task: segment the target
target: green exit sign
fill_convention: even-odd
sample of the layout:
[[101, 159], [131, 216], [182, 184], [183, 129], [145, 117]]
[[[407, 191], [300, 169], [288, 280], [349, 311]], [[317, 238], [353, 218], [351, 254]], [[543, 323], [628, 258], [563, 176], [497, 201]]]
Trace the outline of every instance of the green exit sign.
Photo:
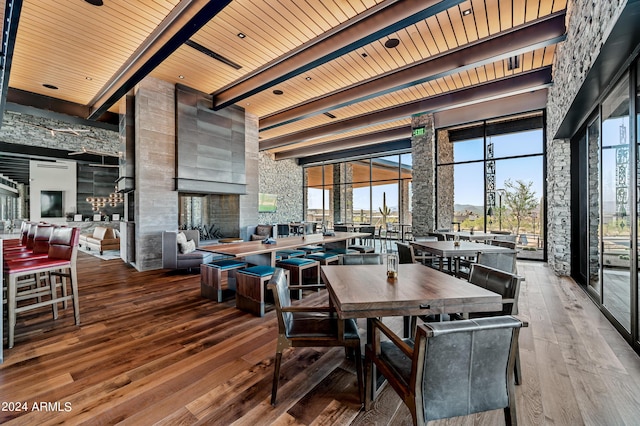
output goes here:
[[420, 136], [424, 135], [425, 133], [425, 128], [423, 127], [421, 128], [417, 128], [413, 129], [412, 134], [413, 137]]

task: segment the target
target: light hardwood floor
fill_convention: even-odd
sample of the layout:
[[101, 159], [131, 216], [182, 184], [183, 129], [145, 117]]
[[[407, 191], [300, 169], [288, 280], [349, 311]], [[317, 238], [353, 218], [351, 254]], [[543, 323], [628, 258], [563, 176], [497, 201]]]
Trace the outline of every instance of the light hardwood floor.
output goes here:
[[[5, 363], [0, 368], [0, 423], [11, 425], [86, 424], [121, 424], [142, 425], [159, 424], [260, 425], [277, 424], [316, 425], [410, 425], [409, 413], [389, 387], [383, 391], [371, 412], [362, 412], [357, 399], [354, 367], [341, 349], [294, 349], [284, 353], [277, 407], [269, 405], [276, 334], [275, 314], [270, 311], [261, 319], [234, 309], [232, 301], [219, 304], [202, 299], [199, 294], [199, 275], [158, 271], [139, 273], [117, 260], [103, 261], [83, 253], [79, 255], [81, 326], [74, 326], [70, 307], [54, 322], [47, 310], [19, 316], [15, 347], [5, 352]], [[637, 425], [640, 421], [640, 360], [583, 292], [571, 279], [555, 277], [543, 263], [519, 262], [519, 272], [525, 276], [520, 301], [520, 316], [531, 324], [520, 333], [523, 384], [516, 387], [520, 425]], [[503, 425], [502, 411], [433, 422], [442, 425]], [[326, 291], [306, 296], [303, 302], [317, 304], [326, 302]], [[26, 402], [27, 411], [16, 411], [14, 403]], [[35, 411], [32, 404], [49, 403], [42, 411]]]

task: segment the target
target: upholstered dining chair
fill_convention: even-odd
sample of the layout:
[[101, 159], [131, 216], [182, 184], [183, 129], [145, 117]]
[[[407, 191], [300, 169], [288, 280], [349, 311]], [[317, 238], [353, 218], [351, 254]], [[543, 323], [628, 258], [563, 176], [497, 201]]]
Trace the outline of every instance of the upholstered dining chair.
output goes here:
[[[511, 315], [518, 315], [518, 303], [520, 288], [523, 277], [518, 275], [484, 265], [480, 264], [473, 264], [468, 281], [472, 284], [489, 290], [502, 295], [502, 311], [470, 313], [462, 317], [471, 319], [490, 316]], [[520, 364], [519, 351], [516, 347], [516, 354], [514, 367], [515, 375], [515, 383], [520, 385], [522, 376]]]
[[279, 381], [282, 354], [285, 349], [292, 347], [328, 347], [341, 346], [355, 351], [355, 358], [357, 374], [359, 400], [362, 401], [363, 383], [363, 378], [360, 341], [357, 325], [354, 319], [344, 320], [344, 334], [339, 336], [338, 318], [329, 306], [291, 306], [290, 290], [295, 289], [295, 286], [288, 286], [286, 275], [280, 267], [276, 269], [268, 285], [268, 289], [272, 291], [278, 323], [278, 336], [273, 378], [271, 404], [275, 406]]
[[[77, 251], [79, 236], [79, 228], [71, 227], [55, 227], [52, 231], [49, 243], [49, 249], [47, 258], [32, 259], [10, 262], [5, 265], [4, 273], [7, 287], [8, 347], [12, 348], [14, 344], [14, 338], [17, 313], [45, 306], [52, 306], [54, 319], [57, 319], [57, 304], [69, 299], [73, 300], [74, 316], [76, 325], [80, 324], [76, 265]], [[18, 292], [18, 281], [23, 277], [40, 273], [48, 273], [50, 285], [48, 289], [41, 287], [36, 288], [37, 294], [30, 290], [23, 292]], [[41, 292], [47, 292], [41, 295], [49, 295], [48, 299], [35, 303], [18, 306], [18, 301], [37, 298]], [[63, 295], [58, 297], [57, 292], [56, 276], [62, 276], [62, 286]], [[68, 278], [71, 282], [72, 295], [66, 296], [66, 282]]]
[[[466, 415], [503, 408], [506, 425], [517, 424], [515, 392], [512, 377], [519, 329], [527, 324], [510, 315], [469, 320], [422, 324], [417, 327], [415, 339], [401, 339], [378, 319], [372, 319], [374, 336], [371, 343], [366, 345], [366, 389], [365, 410], [372, 409], [373, 395], [374, 365], [397, 393], [411, 412], [414, 425], [425, 425], [427, 421]], [[380, 339], [380, 332], [388, 338]]]
[[406, 243], [396, 242], [397, 249], [399, 260], [398, 258], [400, 264], [416, 263], [414, 251], [412, 246]]

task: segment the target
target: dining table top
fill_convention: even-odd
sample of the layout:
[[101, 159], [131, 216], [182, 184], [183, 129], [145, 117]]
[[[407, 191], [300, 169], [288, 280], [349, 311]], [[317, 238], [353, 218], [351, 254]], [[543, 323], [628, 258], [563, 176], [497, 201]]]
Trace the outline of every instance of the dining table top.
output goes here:
[[265, 254], [285, 249], [291, 249], [300, 247], [311, 244], [316, 245], [320, 245], [328, 243], [339, 242], [370, 235], [366, 233], [352, 232], [335, 232], [334, 235], [310, 234], [303, 236], [290, 236], [273, 239], [273, 243], [268, 244], [263, 242], [265, 240], [247, 241], [225, 244], [220, 244], [201, 246], [198, 249], [236, 257], [245, 257], [253, 255]]
[[410, 244], [437, 256], [447, 258], [453, 257], [476, 256], [479, 252], [490, 253], [511, 252], [514, 250], [504, 247], [468, 241], [459, 241], [457, 246], [455, 241], [414, 241]]
[[500, 295], [421, 264], [399, 264], [397, 279], [388, 279], [386, 265], [321, 265], [321, 274], [329, 293], [331, 302], [341, 319], [352, 318], [368, 318], [390, 316], [407, 316], [461, 312], [480, 312], [501, 310], [502, 300]]

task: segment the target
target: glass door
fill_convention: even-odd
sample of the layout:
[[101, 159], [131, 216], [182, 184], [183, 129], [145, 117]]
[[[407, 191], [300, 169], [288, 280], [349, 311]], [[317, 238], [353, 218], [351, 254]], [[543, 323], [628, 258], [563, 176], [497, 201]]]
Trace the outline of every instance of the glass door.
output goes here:
[[630, 158], [629, 129], [629, 78], [627, 74], [602, 104], [602, 144], [601, 165], [602, 177], [601, 181], [602, 261], [602, 288], [603, 306], [622, 326], [626, 331], [630, 333], [631, 319], [631, 277], [630, 273], [631, 261], [631, 224], [632, 211], [630, 203], [631, 174], [632, 170]]

